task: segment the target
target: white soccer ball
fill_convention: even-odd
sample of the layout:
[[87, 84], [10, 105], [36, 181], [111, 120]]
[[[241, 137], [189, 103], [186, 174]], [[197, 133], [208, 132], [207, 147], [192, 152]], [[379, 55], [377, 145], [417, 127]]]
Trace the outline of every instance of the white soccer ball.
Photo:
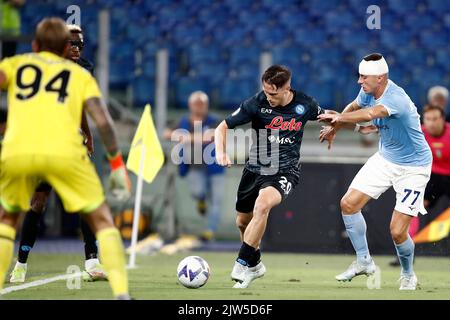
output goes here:
[[209, 278], [210, 274], [210, 269], [208, 263], [202, 258], [198, 256], [188, 256], [181, 261], [178, 265], [177, 270], [177, 274], [179, 282], [184, 286], [188, 288], [199, 288], [205, 285]]

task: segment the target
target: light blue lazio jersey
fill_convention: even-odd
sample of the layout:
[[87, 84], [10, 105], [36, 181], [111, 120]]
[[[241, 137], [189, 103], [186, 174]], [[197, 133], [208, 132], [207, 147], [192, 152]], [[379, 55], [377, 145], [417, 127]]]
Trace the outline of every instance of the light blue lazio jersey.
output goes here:
[[404, 90], [389, 79], [385, 91], [379, 99], [375, 99], [373, 95], [367, 94], [361, 89], [356, 99], [357, 104], [363, 108], [371, 107], [377, 105], [383, 105], [389, 113], [389, 116], [373, 120], [374, 125], [378, 127], [380, 135], [379, 148], [379, 153], [387, 160], [398, 165], [413, 166], [426, 166], [431, 164], [432, 160], [432, 154], [421, 129], [420, 118], [416, 107]]

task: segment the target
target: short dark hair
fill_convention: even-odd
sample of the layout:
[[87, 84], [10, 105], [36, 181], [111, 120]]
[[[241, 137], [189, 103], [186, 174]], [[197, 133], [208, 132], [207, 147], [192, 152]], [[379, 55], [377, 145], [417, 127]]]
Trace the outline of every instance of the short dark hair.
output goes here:
[[444, 109], [438, 106], [435, 105], [431, 105], [429, 104], [425, 106], [423, 110], [422, 115], [425, 115], [425, 113], [435, 110], [438, 110], [440, 113], [442, 118], [445, 118], [445, 113]]
[[363, 60], [368, 61], [377, 61], [382, 59], [383, 57], [383, 55], [379, 53], [372, 53], [363, 57]]
[[262, 76], [262, 82], [266, 82], [267, 84], [274, 85], [277, 89], [285, 85], [291, 78], [291, 72], [286, 66], [280, 65], [272, 65], [266, 70]]

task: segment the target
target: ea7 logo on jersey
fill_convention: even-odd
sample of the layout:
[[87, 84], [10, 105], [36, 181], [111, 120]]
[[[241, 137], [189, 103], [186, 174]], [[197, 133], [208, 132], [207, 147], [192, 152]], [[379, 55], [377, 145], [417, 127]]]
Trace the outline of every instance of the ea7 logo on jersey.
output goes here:
[[281, 189], [283, 190], [285, 195], [288, 195], [292, 188], [292, 183], [288, 181], [286, 177], [285, 176], [281, 176], [281, 179], [279, 181]]
[[284, 145], [285, 144], [290, 144], [294, 143], [294, 138], [282, 137], [281, 139], [279, 136], [271, 135], [268, 138], [269, 142], [273, 143], [276, 142], [276, 143]]
[[273, 110], [271, 109], [265, 108], [261, 108], [261, 113], [266, 113], [271, 114]]

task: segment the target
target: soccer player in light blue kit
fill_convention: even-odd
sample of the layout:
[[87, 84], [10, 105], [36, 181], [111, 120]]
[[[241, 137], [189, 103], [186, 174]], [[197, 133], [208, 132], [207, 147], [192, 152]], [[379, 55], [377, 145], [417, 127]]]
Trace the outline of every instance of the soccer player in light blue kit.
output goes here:
[[[376, 266], [370, 255], [366, 237], [366, 224], [361, 210], [370, 199], [376, 199], [393, 185], [396, 195], [396, 202], [390, 226], [390, 230], [401, 265], [400, 290], [415, 290], [417, 286], [417, 278], [413, 270], [414, 244], [408, 233], [409, 224], [414, 216], [427, 213], [423, 204], [424, 192], [431, 173], [432, 154], [421, 130], [419, 117], [416, 107], [404, 90], [388, 78], [388, 65], [381, 54], [373, 53], [363, 58], [359, 66], [359, 83], [361, 87], [359, 94], [355, 100], [347, 106], [341, 114], [322, 114], [317, 118], [330, 124], [321, 131], [320, 141], [327, 140], [330, 148], [339, 128], [347, 128], [363, 133], [378, 131], [380, 136], [379, 151], [373, 155], [359, 171], [340, 203], [344, 223], [349, 237], [358, 257], [345, 272], [336, 276], [337, 281], [351, 281], [353, 277], [360, 275], [370, 275], [376, 272]], [[362, 127], [357, 123], [373, 121], [373, 125]]]

